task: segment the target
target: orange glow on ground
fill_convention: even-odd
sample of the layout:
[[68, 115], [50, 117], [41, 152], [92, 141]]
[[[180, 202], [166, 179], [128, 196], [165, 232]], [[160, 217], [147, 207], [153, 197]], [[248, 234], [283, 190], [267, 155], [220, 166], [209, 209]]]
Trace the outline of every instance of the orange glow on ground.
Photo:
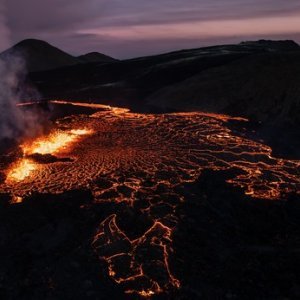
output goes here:
[[49, 135], [50, 136], [40, 138], [34, 141], [33, 143], [25, 144], [22, 147], [24, 154], [27, 155], [38, 153], [43, 155], [48, 154], [54, 154], [62, 151], [67, 149], [67, 147], [78, 139], [78, 136], [81, 136], [90, 134], [90, 131], [85, 129], [75, 129], [65, 132], [61, 131], [57, 131]]
[[[157, 115], [132, 113], [127, 109], [91, 104], [57, 101], [51, 103], [93, 107], [96, 111], [91, 115], [72, 116], [57, 123], [57, 128], [49, 135], [23, 145], [24, 158], [15, 164], [8, 174], [8, 181], [0, 188], [17, 196], [24, 196], [33, 192], [57, 194], [76, 189], [87, 188], [93, 193], [93, 204], [109, 202], [131, 207], [147, 216], [152, 221], [139, 232], [133, 236], [122, 227], [122, 216], [118, 215], [118, 210], [99, 222], [91, 246], [99, 259], [106, 262], [108, 275], [115, 283], [120, 285], [126, 294], [136, 294], [145, 298], [180, 287], [180, 281], [172, 271], [173, 234], [178, 222], [177, 209], [186, 198], [180, 191], [184, 184], [196, 182], [204, 170], [227, 171], [231, 174], [226, 183], [238, 188], [250, 197], [268, 200], [278, 200], [291, 193], [300, 193], [300, 161], [277, 158], [272, 156], [272, 150], [268, 145], [252, 140], [233, 132], [227, 124], [231, 120], [240, 121], [242, 126], [247, 119], [199, 112], [164, 114]], [[30, 160], [34, 154], [46, 155], [51, 154], [61, 158], [71, 154], [73, 161], [36, 164]]]
[[21, 181], [30, 176], [31, 173], [35, 170], [36, 170], [37, 166], [35, 163], [28, 159], [22, 159], [14, 165], [12, 169], [8, 172], [7, 179], [9, 181]]
[[42, 137], [37, 139], [32, 142], [21, 145], [23, 152], [24, 157], [15, 163], [8, 172], [6, 182], [20, 182], [31, 176], [32, 172], [38, 169], [38, 164], [33, 161], [29, 158], [27, 156], [34, 154], [39, 154], [43, 155], [50, 154], [56, 154], [61, 152], [65, 152], [71, 144], [77, 141], [82, 136], [91, 134], [91, 131], [86, 129], [75, 129], [65, 132], [61, 131], [57, 131], [47, 136]]

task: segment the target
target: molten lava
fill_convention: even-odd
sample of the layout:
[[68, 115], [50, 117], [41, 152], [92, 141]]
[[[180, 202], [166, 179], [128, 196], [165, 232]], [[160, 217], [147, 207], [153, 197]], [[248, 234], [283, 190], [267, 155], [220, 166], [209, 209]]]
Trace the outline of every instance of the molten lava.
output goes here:
[[84, 129], [76, 129], [65, 132], [61, 131], [57, 131], [48, 135], [50, 136], [39, 138], [32, 143], [21, 145], [24, 155], [28, 155], [36, 153], [41, 154], [54, 154], [65, 150], [73, 143], [78, 140], [78, 136], [86, 135], [92, 133], [88, 130]]
[[22, 159], [16, 163], [8, 173], [7, 176], [7, 180], [12, 181], [22, 181], [32, 173], [37, 168], [37, 164], [28, 159]]
[[[226, 181], [231, 185], [241, 188], [248, 197], [274, 200], [279, 199], [290, 193], [300, 193], [300, 161], [272, 158], [272, 149], [266, 145], [246, 138], [230, 130], [227, 125], [228, 121], [248, 122], [244, 119], [221, 115], [202, 113], [181, 113], [154, 115], [138, 114], [131, 113], [127, 110], [98, 104], [72, 103], [70, 104], [101, 109], [90, 116], [84, 115], [70, 117], [56, 124], [57, 128], [48, 136], [23, 145], [24, 158], [12, 165], [7, 172], [7, 181], [0, 186], [0, 190], [21, 197], [33, 192], [58, 194], [69, 190], [84, 188], [90, 189], [94, 197], [94, 205], [104, 202], [111, 202], [115, 204], [116, 212], [100, 220], [93, 240], [92, 247], [98, 257], [107, 263], [107, 273], [115, 282], [123, 287], [125, 293], [133, 293], [148, 297], [180, 286], [179, 281], [174, 273], [170, 262], [174, 252], [172, 246], [172, 235], [178, 223], [178, 208], [185, 199], [185, 194], [181, 192], [181, 187], [188, 182], [193, 183], [200, 177], [203, 170], [226, 171], [233, 175]], [[150, 219], [152, 225], [148, 226], [144, 232], [132, 237], [131, 232], [121, 229], [122, 218], [117, 212], [124, 209], [124, 204]], [[58, 156], [71, 155], [73, 160], [52, 162], [41, 164], [30, 161], [30, 156], [36, 153], [43, 155], [54, 154]], [[52, 102], [61, 105], [69, 105], [68, 101], [57, 101]], [[60, 128], [62, 122], [64, 127]]]
[[[145, 298], [161, 292], [172, 287], [179, 288], [180, 284], [179, 280], [175, 278], [170, 269], [169, 262], [169, 253], [173, 251], [172, 246], [172, 229], [156, 220], [153, 225], [141, 236], [131, 241], [122, 230], [117, 226], [116, 215], [112, 215], [100, 224], [92, 245], [98, 255], [106, 260], [109, 266], [109, 274], [117, 283], [123, 286], [127, 294], [137, 293]], [[150, 260], [151, 269], [148, 262], [144, 261], [143, 252], [153, 256], [153, 261]], [[120, 245], [127, 250], [121, 253], [118, 252]], [[140, 289], [132, 288], [135, 286], [140, 286]], [[155, 271], [156, 275], [153, 274]]]
[[38, 169], [38, 164], [32, 161], [28, 156], [34, 154], [39, 154], [43, 155], [48, 154], [53, 154], [66, 152], [71, 145], [75, 142], [79, 140], [79, 137], [86, 135], [91, 134], [91, 131], [86, 129], [74, 129], [66, 132], [60, 131], [56, 131], [48, 136], [41, 137], [34, 141], [30, 143], [26, 143], [21, 146], [23, 153], [23, 158], [16, 162], [7, 173], [7, 182], [19, 182], [24, 180], [32, 174], [32, 172]]

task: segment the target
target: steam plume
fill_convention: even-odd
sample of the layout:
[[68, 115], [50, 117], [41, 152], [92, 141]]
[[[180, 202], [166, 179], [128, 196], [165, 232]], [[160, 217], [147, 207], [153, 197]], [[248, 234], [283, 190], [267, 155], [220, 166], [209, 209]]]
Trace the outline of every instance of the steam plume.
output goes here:
[[[16, 140], [24, 136], [35, 136], [41, 129], [41, 120], [38, 119], [41, 117], [34, 112], [29, 110], [25, 111], [16, 106], [20, 103], [20, 99], [27, 96], [27, 90], [25, 82], [26, 71], [25, 64], [22, 58], [16, 55], [11, 56], [6, 56], [5, 59], [0, 60], [0, 140], [7, 139]], [[30, 91], [30, 92], [32, 96], [32, 91]]]

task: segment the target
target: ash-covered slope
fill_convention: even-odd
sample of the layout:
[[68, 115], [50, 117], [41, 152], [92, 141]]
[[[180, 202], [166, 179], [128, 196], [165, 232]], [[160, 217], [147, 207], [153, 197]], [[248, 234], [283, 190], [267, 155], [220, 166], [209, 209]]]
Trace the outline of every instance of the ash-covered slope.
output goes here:
[[[298, 45], [293, 46], [288, 42], [283, 42], [277, 49], [271, 48], [267, 51], [251, 54], [225, 64], [207, 69], [178, 83], [169, 85], [160, 89], [145, 98], [145, 103], [156, 110], [197, 111], [203, 111], [228, 114], [236, 116], [243, 116], [258, 123], [255, 127], [258, 136], [271, 146], [277, 155], [286, 155], [296, 158], [300, 157], [300, 81], [300, 49]], [[272, 44], [266, 42], [265, 45]]]
[[55, 47], [44, 41], [33, 39], [26, 39], [0, 54], [0, 58], [5, 60], [9, 59], [13, 56], [19, 56], [23, 58], [26, 64], [27, 69], [29, 72], [33, 72], [54, 69], [67, 66], [91, 62], [91, 61], [104, 62], [115, 60], [101, 53], [92, 53], [78, 57], [75, 57]]
[[[87, 99], [113, 105], [126, 106], [137, 111], [187, 111], [196, 110], [214, 112], [222, 112], [249, 117], [258, 121], [288, 123], [292, 124], [299, 123], [300, 90], [299, 86], [300, 76], [300, 47], [293, 41], [263, 41], [246, 42], [236, 45], [226, 45], [179, 51], [160, 55], [120, 61], [109, 61], [104, 64], [97, 62], [66, 67], [51, 71], [32, 74], [31, 78], [36, 84], [43, 95], [48, 98], [58, 98]], [[91, 61], [99, 55], [88, 55], [88, 60]]]
[[146, 100], [148, 104], [165, 109], [171, 109], [187, 111], [200, 110], [225, 113], [236, 115], [242, 115], [258, 121], [277, 123], [300, 123], [300, 51], [288, 53], [284, 52], [264, 53], [242, 58], [228, 64], [211, 68], [174, 85], [170, 85], [161, 89], [149, 96]]

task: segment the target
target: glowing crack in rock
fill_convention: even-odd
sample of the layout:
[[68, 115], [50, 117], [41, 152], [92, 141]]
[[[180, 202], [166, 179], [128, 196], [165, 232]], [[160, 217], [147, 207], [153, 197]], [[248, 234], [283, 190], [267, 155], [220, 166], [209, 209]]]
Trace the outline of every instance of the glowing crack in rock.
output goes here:
[[275, 200], [291, 193], [300, 193], [300, 161], [274, 158], [270, 146], [243, 137], [228, 128], [227, 123], [233, 120], [247, 123], [246, 119], [200, 112], [164, 114], [157, 115], [131, 113], [128, 109], [116, 108], [99, 104], [78, 103], [55, 100], [54, 104], [65, 105], [87, 106], [96, 109], [95, 114], [74, 116], [59, 120], [51, 135], [22, 146], [27, 156], [33, 153], [63, 155], [67, 153], [75, 159], [68, 162], [58, 162], [33, 165], [28, 161], [20, 164], [27, 167], [22, 171], [11, 169], [7, 176], [18, 180], [8, 180], [0, 186], [0, 190], [21, 197], [33, 192], [58, 194], [69, 190], [84, 188], [90, 189], [93, 195], [94, 205], [105, 202], [115, 203], [116, 212], [120, 203], [134, 209], [150, 220], [152, 225], [148, 226], [143, 233], [133, 237], [126, 230], [121, 229], [122, 217], [117, 213], [100, 220], [92, 243], [92, 247], [96, 255], [107, 264], [107, 274], [129, 294], [135, 293], [145, 298], [180, 286], [179, 280], [172, 270], [171, 258], [173, 254], [172, 235], [178, 223], [177, 209], [181, 202], [185, 200], [185, 195], [180, 193], [178, 188], [187, 183], [194, 183], [204, 170], [223, 171], [234, 171], [227, 182], [235, 187], [239, 187], [247, 195], [252, 198]]
[[[147, 297], [161, 292], [170, 287], [180, 288], [180, 282], [175, 277], [170, 270], [169, 263], [169, 253], [173, 251], [171, 246], [172, 242], [172, 229], [157, 221], [141, 236], [131, 241], [122, 230], [118, 226], [116, 222], [116, 215], [112, 215], [100, 224], [92, 245], [98, 255], [103, 258], [108, 262], [110, 276], [119, 284], [123, 285], [127, 294], [136, 293], [142, 296]], [[143, 252], [152, 253], [156, 253], [157, 257], [153, 260], [146, 262], [141, 258]], [[124, 252], [119, 253], [120, 246], [124, 248]], [[151, 271], [150, 273], [147, 264], [151, 264]], [[124, 276], [124, 270], [126, 270], [126, 276]], [[137, 285], [141, 289], [136, 289]]]

